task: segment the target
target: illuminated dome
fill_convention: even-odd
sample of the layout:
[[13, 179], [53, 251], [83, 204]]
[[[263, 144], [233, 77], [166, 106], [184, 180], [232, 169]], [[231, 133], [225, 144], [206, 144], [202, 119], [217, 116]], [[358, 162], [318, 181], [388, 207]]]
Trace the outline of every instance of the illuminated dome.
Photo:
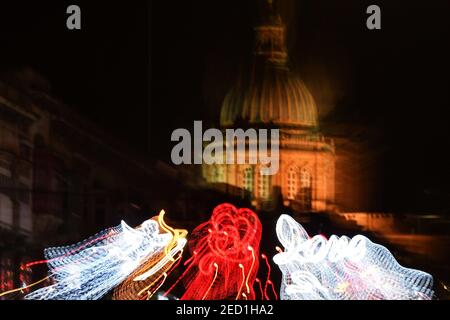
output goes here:
[[278, 126], [313, 127], [317, 127], [317, 109], [313, 97], [303, 82], [286, 68], [279, 68], [269, 65], [263, 68], [261, 76], [255, 75], [249, 81], [243, 80], [239, 80], [237, 85], [229, 92], [224, 101], [221, 113], [221, 126], [228, 127], [242, 123], [246, 123], [250, 125], [267, 124], [273, 124]]
[[[223, 101], [220, 118], [222, 132], [226, 133], [227, 139], [219, 139], [214, 144], [220, 150], [233, 150], [235, 161], [202, 165], [202, 174], [205, 180], [221, 192], [233, 197], [239, 196], [249, 202], [259, 211], [266, 213], [273, 212], [281, 206], [289, 207], [294, 212], [322, 212], [335, 210], [335, 149], [334, 142], [322, 135], [319, 129], [317, 108], [313, 97], [303, 81], [289, 69], [286, 41], [286, 28], [277, 12], [280, 6], [286, 2], [271, 0], [258, 0], [261, 12], [259, 21], [254, 29], [255, 39], [252, 58], [240, 74]], [[256, 141], [253, 130], [262, 129], [271, 134], [271, 142], [267, 144], [278, 170], [274, 175], [266, 175], [260, 170], [267, 167], [262, 158], [268, 154], [259, 148], [252, 151], [251, 147], [264, 141], [263, 131], [257, 132]], [[236, 130], [245, 130], [245, 147], [243, 151], [239, 146], [243, 140]], [[236, 133], [230, 142], [229, 133]], [[278, 140], [274, 132], [279, 133]]]
[[[313, 97], [302, 80], [293, 74], [287, 66], [286, 29], [279, 15], [274, 14], [270, 6], [267, 14], [255, 29], [255, 36], [254, 63], [247, 74], [243, 74], [225, 98], [222, 106], [220, 122], [222, 127], [228, 127], [242, 125], [273, 125], [283, 127], [291, 127], [314, 128], [318, 125], [317, 107]], [[267, 5], [273, 6], [270, 0]]]

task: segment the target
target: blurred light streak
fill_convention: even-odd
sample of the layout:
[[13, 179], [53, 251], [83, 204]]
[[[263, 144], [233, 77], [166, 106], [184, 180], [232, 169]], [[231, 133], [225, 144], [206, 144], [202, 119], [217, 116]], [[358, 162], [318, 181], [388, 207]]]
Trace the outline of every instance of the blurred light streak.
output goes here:
[[[37, 290], [27, 295], [24, 299], [37, 300], [92, 300], [99, 299], [115, 287], [123, 282], [137, 270], [142, 270], [143, 265], [149, 266], [149, 260], [153, 269], [145, 269], [147, 278], [157, 271], [161, 273], [153, 283], [161, 279], [156, 290], [163, 284], [168, 270], [167, 266], [172, 264], [181, 257], [174, 259], [175, 255], [180, 254], [186, 242], [185, 237], [187, 232], [183, 230], [176, 230], [169, 227], [164, 221], [164, 210], [159, 216], [146, 221], [141, 225], [134, 229], [122, 221], [120, 225], [106, 230], [86, 240], [71, 246], [46, 249], [44, 253], [47, 259], [26, 265], [29, 266], [46, 263], [50, 269], [48, 278], [52, 279], [55, 283], [49, 286]], [[148, 296], [155, 292], [150, 290], [154, 286], [148, 285]], [[135, 299], [140, 299], [136, 294]], [[161, 229], [166, 232], [160, 233]]]

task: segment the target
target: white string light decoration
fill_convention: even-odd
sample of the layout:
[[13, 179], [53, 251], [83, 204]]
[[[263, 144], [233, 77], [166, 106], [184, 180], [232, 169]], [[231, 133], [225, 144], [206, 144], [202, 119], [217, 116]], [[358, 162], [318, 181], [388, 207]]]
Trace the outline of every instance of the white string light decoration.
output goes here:
[[[135, 229], [129, 227], [123, 220], [120, 225], [106, 230], [86, 240], [75, 245], [65, 247], [49, 248], [44, 251], [49, 269], [49, 277], [53, 280], [54, 284], [37, 290], [27, 295], [24, 299], [35, 300], [94, 300], [99, 299], [125, 280], [131, 274], [145, 261], [149, 261], [157, 255], [164, 256], [164, 250], [171, 242], [174, 234], [168, 233], [160, 233], [160, 224], [151, 218]], [[186, 241], [182, 239], [177, 249], [181, 250]]]
[[374, 243], [362, 235], [358, 235], [353, 238], [332, 236], [328, 240], [320, 235], [310, 238], [304, 228], [291, 217], [287, 215], [282, 215], [277, 222], [276, 233], [285, 250], [274, 256], [274, 261], [280, 268], [283, 275], [280, 296], [281, 300], [430, 300], [434, 297], [432, 276], [424, 272], [402, 267], [385, 247]]

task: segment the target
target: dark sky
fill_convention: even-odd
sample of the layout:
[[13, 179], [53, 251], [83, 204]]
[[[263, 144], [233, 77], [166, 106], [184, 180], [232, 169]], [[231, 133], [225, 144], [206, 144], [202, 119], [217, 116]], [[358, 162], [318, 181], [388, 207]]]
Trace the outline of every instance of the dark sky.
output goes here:
[[[17, 1], [12, 4], [0, 3], [0, 61], [3, 70], [25, 65], [36, 68], [51, 81], [54, 94], [135, 148], [161, 159], [169, 159], [171, 146], [170, 135], [175, 128], [192, 126], [193, 120], [203, 120], [216, 125], [222, 99], [251, 52], [253, 24], [257, 15], [256, 0], [136, 1]], [[450, 212], [450, 171], [449, 167], [450, 127], [448, 123], [450, 112], [449, 47], [450, 31], [448, 15], [450, 9], [449, 0], [412, 1], [312, 0], [282, 0], [281, 11], [289, 27], [289, 45], [292, 68], [301, 75], [315, 96], [322, 117], [334, 118], [366, 126], [368, 132], [379, 132], [376, 139], [368, 140], [369, 148], [384, 150], [379, 164], [380, 194], [379, 209], [406, 211], [436, 210]], [[366, 9], [369, 4], [378, 4], [382, 7], [383, 30], [374, 32], [365, 29]], [[82, 31], [68, 31], [65, 27], [65, 8], [70, 4], [80, 4], [82, 11]]]

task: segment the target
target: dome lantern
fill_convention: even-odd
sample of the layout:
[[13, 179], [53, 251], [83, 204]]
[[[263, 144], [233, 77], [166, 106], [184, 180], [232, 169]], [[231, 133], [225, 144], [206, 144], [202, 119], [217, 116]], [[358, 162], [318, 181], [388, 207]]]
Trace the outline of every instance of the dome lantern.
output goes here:
[[287, 65], [288, 55], [286, 44], [286, 28], [280, 16], [274, 8], [275, 4], [270, 0], [266, 4], [264, 12], [258, 26], [254, 28], [255, 32], [255, 45], [253, 53], [254, 59], [249, 71], [240, 75], [236, 84], [229, 92], [225, 98], [222, 106], [220, 122], [222, 127], [249, 126], [276, 126], [282, 128], [290, 128], [310, 130], [315, 130], [318, 125], [318, 117], [316, 104], [312, 95], [302, 80], [290, 71]]
[[281, 65], [285, 65], [288, 57], [286, 45], [286, 28], [279, 14], [275, 11], [273, 1], [269, 0], [266, 3], [266, 7], [263, 11], [262, 18], [258, 26], [254, 27], [255, 33], [255, 45], [254, 54], [255, 56], [264, 58], [269, 62]]

